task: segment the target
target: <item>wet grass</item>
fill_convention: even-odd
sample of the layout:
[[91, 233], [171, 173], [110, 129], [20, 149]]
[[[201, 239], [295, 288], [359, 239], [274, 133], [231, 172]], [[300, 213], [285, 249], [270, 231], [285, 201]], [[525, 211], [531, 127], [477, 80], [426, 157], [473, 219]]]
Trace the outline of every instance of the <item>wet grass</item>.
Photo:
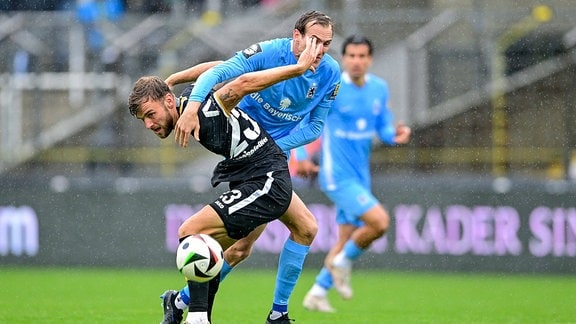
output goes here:
[[[337, 312], [333, 314], [309, 312], [301, 306], [302, 298], [313, 282], [316, 272], [308, 269], [302, 276], [290, 303], [290, 315], [301, 323], [576, 323], [576, 276], [497, 275], [479, 274], [409, 273], [395, 272], [359, 271], [354, 273], [353, 282], [355, 295], [352, 301], [343, 301], [334, 292], [330, 292], [330, 299]], [[82, 268], [64, 269], [0, 268], [0, 323], [159, 323], [162, 317], [159, 296], [166, 288], [179, 289], [184, 285], [183, 280], [175, 270], [154, 270], [86, 269]], [[213, 323], [263, 323], [273, 298], [274, 272], [243, 269], [232, 274], [221, 286], [213, 316]]]

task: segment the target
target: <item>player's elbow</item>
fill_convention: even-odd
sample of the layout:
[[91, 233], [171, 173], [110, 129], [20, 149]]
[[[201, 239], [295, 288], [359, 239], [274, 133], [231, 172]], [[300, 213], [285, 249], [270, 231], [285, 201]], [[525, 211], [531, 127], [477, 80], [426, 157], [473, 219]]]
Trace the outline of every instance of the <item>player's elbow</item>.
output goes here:
[[317, 120], [310, 124], [310, 135], [308, 139], [310, 143], [311, 142], [319, 138], [323, 130], [324, 124], [325, 123], [321, 120]]
[[259, 90], [256, 83], [257, 80], [251, 76], [247, 74], [243, 74], [235, 79], [233, 82], [235, 91], [241, 96], [244, 96], [255, 91]]

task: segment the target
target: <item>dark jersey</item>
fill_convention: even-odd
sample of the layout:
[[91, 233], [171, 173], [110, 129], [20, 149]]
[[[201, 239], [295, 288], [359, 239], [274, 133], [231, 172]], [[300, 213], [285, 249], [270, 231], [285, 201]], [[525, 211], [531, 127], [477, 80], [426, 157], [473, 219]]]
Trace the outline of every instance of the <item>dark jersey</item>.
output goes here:
[[[216, 101], [212, 91], [201, 105], [198, 112], [200, 128], [200, 144], [212, 152], [225, 157], [215, 168], [212, 179], [212, 185], [215, 186], [222, 182], [246, 181], [266, 174], [271, 171], [288, 170], [287, 158], [268, 133], [243, 111], [237, 108], [233, 109], [230, 115], [226, 114]], [[180, 114], [184, 112], [192, 86], [188, 86], [184, 91], [179, 99], [178, 110]]]

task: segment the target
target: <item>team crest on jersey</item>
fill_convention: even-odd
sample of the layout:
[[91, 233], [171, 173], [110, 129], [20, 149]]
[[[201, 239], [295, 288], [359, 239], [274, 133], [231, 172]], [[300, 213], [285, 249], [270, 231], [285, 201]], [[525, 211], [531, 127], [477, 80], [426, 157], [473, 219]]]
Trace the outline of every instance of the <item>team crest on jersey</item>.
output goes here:
[[256, 43], [258, 44], [254, 44], [247, 48], [242, 51], [242, 53], [246, 59], [247, 59], [256, 54], [263, 51], [262, 50], [260, 44]]
[[340, 84], [341, 83], [337, 83], [334, 89], [329, 98], [329, 100], [335, 100], [335, 99], [339, 92]]
[[308, 90], [307, 93], [306, 98], [309, 99], [313, 98], [315, 94], [317, 87], [318, 86], [314, 83]]
[[280, 102], [279, 108], [282, 110], [284, 110], [288, 108], [291, 104], [291, 100], [288, 98], [283, 98]]

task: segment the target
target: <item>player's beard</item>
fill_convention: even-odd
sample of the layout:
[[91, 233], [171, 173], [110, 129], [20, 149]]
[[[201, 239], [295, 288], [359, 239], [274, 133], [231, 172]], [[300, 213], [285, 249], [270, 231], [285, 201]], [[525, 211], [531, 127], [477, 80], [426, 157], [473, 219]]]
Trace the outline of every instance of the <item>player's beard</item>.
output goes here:
[[164, 111], [164, 115], [165, 117], [156, 125], [160, 128], [155, 130], [154, 129], [155, 134], [159, 137], [163, 139], [168, 137], [171, 133], [174, 128], [175, 124], [174, 117], [170, 114], [170, 110], [164, 105], [163, 104]]

